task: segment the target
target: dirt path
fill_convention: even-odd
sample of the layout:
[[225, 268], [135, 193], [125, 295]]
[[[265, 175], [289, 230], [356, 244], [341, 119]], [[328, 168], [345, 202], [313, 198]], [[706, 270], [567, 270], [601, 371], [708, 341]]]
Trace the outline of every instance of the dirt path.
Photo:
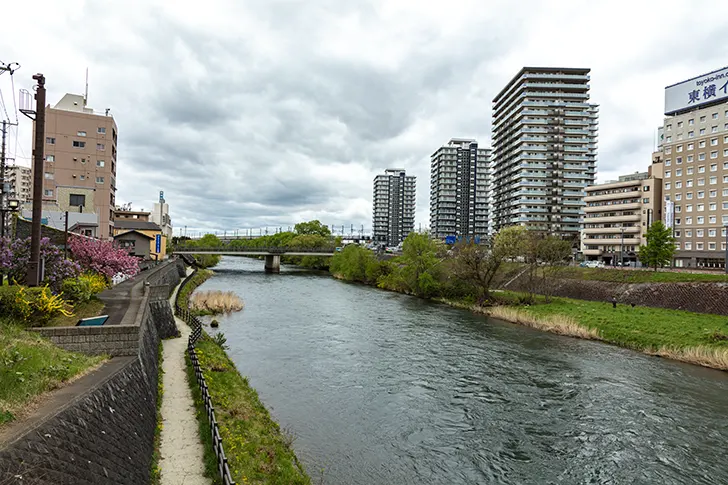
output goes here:
[[[184, 357], [190, 332], [190, 328], [182, 320], [175, 318], [181, 337], [163, 341], [163, 397], [161, 411], [163, 426], [161, 434], [160, 455], [161, 485], [208, 485], [212, 482], [204, 476], [204, 448], [200, 440], [194, 404], [187, 378]], [[177, 289], [170, 300], [173, 306]]]

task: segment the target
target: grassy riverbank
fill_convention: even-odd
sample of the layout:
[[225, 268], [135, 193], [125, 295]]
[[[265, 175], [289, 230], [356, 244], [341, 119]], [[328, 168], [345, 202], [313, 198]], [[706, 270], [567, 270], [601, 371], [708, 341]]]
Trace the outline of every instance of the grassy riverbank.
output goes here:
[[178, 305], [185, 310], [190, 310], [189, 305], [190, 296], [194, 291], [198, 287], [213, 275], [213, 271], [206, 269], [200, 269], [194, 274], [190, 280], [179, 292], [177, 299]]
[[94, 369], [106, 359], [102, 356], [90, 356], [66, 351], [54, 345], [49, 341], [32, 332], [23, 330], [20, 325], [4, 316], [0, 321], [0, 426], [13, 420], [24, 412], [46, 392], [59, 388]]
[[[523, 324], [542, 330], [569, 336], [599, 340], [646, 353], [722, 370], [728, 370], [728, 318], [723, 316], [647, 307], [632, 307], [628, 305], [619, 305], [614, 309], [610, 303], [596, 302], [563, 298], [552, 298], [550, 302], [538, 296], [535, 304], [529, 306], [505, 305], [490, 307], [480, 307], [471, 303], [448, 300], [439, 300], [445, 303], [515, 323]], [[517, 293], [502, 292], [497, 295], [507, 302], [517, 300]]]
[[[298, 461], [291, 447], [292, 438], [281, 431], [278, 424], [273, 420], [246, 378], [239, 373], [223, 348], [205, 333], [197, 345], [197, 354], [204, 373], [215, 411], [233, 479], [240, 484], [294, 485], [312, 483]], [[212, 447], [206, 415], [191, 363], [187, 357], [188, 376], [197, 408], [197, 415], [200, 425], [200, 433], [205, 443], [205, 462], [208, 476], [217, 478], [216, 460]]]

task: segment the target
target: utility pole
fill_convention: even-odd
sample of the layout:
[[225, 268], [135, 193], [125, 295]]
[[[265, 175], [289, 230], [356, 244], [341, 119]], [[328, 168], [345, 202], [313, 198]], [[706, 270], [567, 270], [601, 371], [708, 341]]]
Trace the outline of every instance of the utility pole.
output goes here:
[[45, 128], [45, 105], [46, 99], [45, 76], [39, 73], [31, 77], [38, 82], [35, 97], [36, 103], [35, 126], [35, 136], [33, 152], [33, 193], [30, 259], [28, 263], [26, 282], [28, 286], [38, 286], [42, 280], [40, 256], [41, 223], [42, 211], [44, 156]]
[[69, 212], [65, 210], [65, 221], [64, 242], [64, 259], [68, 259], [68, 226]]
[[[0, 148], [0, 215], [0, 238], [4, 238], [6, 225], [5, 214], [5, 202], [6, 198], [5, 189], [5, 176], [6, 154], [6, 141], [7, 123], [4, 119], [2, 122], [2, 140]], [[2, 282], [0, 279], [0, 285]]]

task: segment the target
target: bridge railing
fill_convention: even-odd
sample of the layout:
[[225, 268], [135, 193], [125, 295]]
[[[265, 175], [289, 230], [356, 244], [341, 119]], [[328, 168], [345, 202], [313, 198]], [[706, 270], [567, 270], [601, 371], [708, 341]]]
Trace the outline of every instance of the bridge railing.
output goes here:
[[335, 246], [315, 248], [287, 247], [251, 247], [231, 246], [205, 247], [185, 246], [173, 246], [173, 252], [179, 252], [181, 251], [193, 253], [218, 252], [224, 252], [228, 253], [233, 252], [252, 252], [263, 253], [282, 254], [295, 252], [296, 253], [334, 253], [336, 249]]

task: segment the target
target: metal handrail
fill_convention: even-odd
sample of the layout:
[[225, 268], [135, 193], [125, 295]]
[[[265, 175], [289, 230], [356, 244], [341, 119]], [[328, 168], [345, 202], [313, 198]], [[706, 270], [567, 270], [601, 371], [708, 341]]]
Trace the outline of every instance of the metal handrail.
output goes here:
[[299, 253], [319, 253], [324, 252], [329, 253], [334, 253], [337, 247], [331, 246], [316, 248], [282, 247], [245, 247], [235, 246], [203, 247], [181, 246], [174, 246], [171, 252], [182, 251], [193, 253], [216, 252], [249, 252], [282, 254], [294, 252]]
[[220, 434], [214, 408], [209, 391], [195, 348], [196, 344], [202, 335], [202, 322], [187, 309], [180, 306], [180, 295], [182, 290], [196, 273], [196, 268], [180, 285], [175, 303], [175, 314], [192, 328], [188, 341], [187, 353], [192, 364], [198, 386], [200, 390], [209, 425], [213, 447], [217, 460], [217, 467], [223, 485], [237, 485], [232, 477]]

